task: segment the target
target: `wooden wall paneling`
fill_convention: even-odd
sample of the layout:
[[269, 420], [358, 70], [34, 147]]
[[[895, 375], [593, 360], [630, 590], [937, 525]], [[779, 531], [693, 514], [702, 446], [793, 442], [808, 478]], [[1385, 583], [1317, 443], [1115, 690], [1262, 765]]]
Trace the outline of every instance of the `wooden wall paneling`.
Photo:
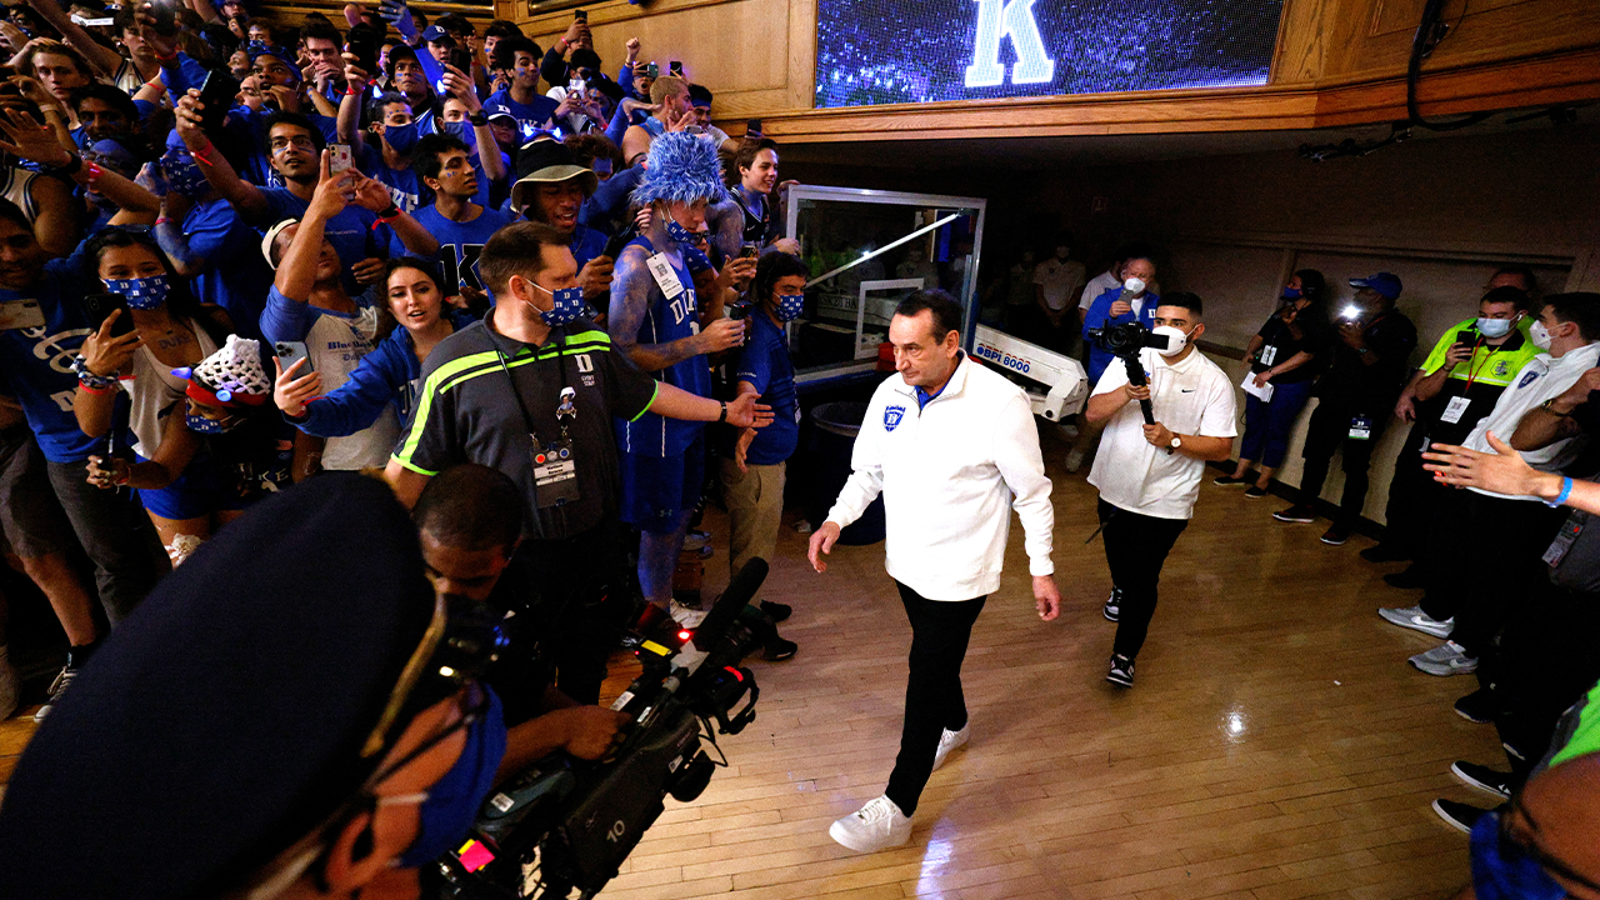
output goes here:
[[1340, 0], [1286, 0], [1273, 66], [1271, 83], [1278, 86], [1314, 83], [1321, 77], [1328, 45], [1328, 22]]

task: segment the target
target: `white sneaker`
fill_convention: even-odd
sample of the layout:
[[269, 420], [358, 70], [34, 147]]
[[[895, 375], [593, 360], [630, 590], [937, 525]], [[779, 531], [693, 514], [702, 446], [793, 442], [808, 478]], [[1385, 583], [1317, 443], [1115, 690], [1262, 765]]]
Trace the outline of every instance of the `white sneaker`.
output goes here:
[[1379, 608], [1379, 614], [1383, 619], [1398, 626], [1414, 630], [1442, 639], [1448, 638], [1453, 630], [1453, 617], [1445, 620], [1434, 620], [1424, 612], [1420, 606], [1399, 608]]
[[943, 730], [937, 748], [932, 769], [937, 771], [944, 763], [949, 753], [954, 750], [967, 744], [970, 736], [970, 722], [958, 731]]
[[683, 605], [674, 599], [670, 604], [669, 610], [672, 618], [683, 628], [692, 629], [699, 627], [707, 615], [709, 611], [690, 608]]
[[1077, 450], [1071, 450], [1067, 455], [1065, 461], [1065, 468], [1070, 473], [1077, 473], [1081, 468], [1085, 459], [1086, 454]]
[[829, 835], [833, 840], [851, 850], [866, 853], [907, 844], [912, 830], [912, 821], [886, 796], [881, 796], [869, 802], [857, 812], [837, 820], [830, 826]]
[[1427, 652], [1410, 657], [1408, 661], [1419, 670], [1431, 675], [1446, 676], [1473, 673], [1478, 665], [1478, 660], [1468, 656], [1462, 646], [1453, 641], [1447, 642]]

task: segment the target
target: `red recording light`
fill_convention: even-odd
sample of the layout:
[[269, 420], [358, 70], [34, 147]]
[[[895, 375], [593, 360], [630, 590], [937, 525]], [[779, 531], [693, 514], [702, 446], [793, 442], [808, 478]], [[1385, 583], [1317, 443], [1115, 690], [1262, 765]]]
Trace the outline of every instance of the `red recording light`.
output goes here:
[[688, 629], [681, 629], [678, 633], [678, 637], [680, 641], [687, 641], [691, 639], [693, 635], [692, 631]]

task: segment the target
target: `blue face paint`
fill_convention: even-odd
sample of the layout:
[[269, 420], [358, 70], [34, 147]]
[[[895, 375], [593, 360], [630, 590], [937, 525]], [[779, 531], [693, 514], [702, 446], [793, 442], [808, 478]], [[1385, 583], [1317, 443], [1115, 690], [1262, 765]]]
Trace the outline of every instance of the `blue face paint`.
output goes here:
[[1500, 838], [1500, 813], [1492, 812], [1480, 816], [1471, 833], [1470, 854], [1473, 883], [1478, 900], [1560, 900], [1568, 893], [1545, 870], [1543, 866], [1515, 844]]
[[791, 321], [800, 316], [803, 311], [805, 299], [803, 293], [793, 295], [779, 295], [776, 315], [779, 320], [785, 322]]
[[574, 287], [553, 291], [534, 285], [551, 294], [554, 302], [552, 310], [540, 312], [541, 319], [549, 326], [558, 326], [568, 324], [580, 316], [584, 310], [583, 292], [581, 287]]
[[108, 292], [122, 295], [131, 309], [148, 310], [159, 308], [166, 302], [169, 292], [169, 284], [165, 274], [141, 278], [125, 279], [102, 279]]
[[419, 835], [400, 860], [401, 868], [418, 868], [452, 850], [464, 840], [482, 802], [492, 789], [496, 769], [505, 753], [506, 734], [500, 700], [491, 690], [488, 709], [483, 717], [467, 726], [466, 743], [452, 768], [427, 790], [427, 797], [419, 807]]
[[417, 124], [413, 122], [405, 125], [385, 126], [382, 136], [384, 141], [398, 154], [409, 154], [415, 146], [419, 139]]

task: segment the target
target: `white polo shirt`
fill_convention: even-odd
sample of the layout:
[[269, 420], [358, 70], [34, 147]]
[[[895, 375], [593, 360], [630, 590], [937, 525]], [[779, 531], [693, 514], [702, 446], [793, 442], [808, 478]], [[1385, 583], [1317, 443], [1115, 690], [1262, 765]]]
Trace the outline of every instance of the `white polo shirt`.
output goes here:
[[[1102, 500], [1121, 509], [1157, 518], [1189, 519], [1206, 469], [1204, 461], [1151, 445], [1144, 437], [1141, 404], [1131, 401], [1110, 418], [1106, 425], [1088, 481], [1098, 489]], [[1235, 391], [1226, 374], [1196, 348], [1175, 366], [1154, 350], [1145, 349], [1140, 356], [1150, 385], [1154, 418], [1175, 434], [1233, 438], [1237, 436]], [[1125, 364], [1118, 358], [1107, 367], [1092, 395], [1121, 390], [1128, 382]]]
[[1069, 307], [1073, 296], [1079, 289], [1085, 277], [1085, 270], [1083, 264], [1069, 259], [1064, 261], [1053, 257], [1037, 263], [1033, 275], [1033, 283], [1041, 288], [1045, 302], [1050, 309], [1058, 311]]
[[842, 527], [856, 520], [881, 490], [886, 516], [886, 572], [929, 600], [963, 601], [994, 593], [998, 590], [1013, 508], [1022, 523], [1032, 576], [1053, 575], [1052, 552], [1054, 513], [1030, 403], [1022, 389], [968, 357], [962, 360], [942, 391], [919, 408], [916, 392], [898, 372], [879, 385], [870, 402], [852, 452], [852, 474], [826, 518]]
[[[1575, 384], [1584, 373], [1600, 363], [1600, 343], [1591, 343], [1556, 358], [1545, 352], [1528, 361], [1498, 398], [1493, 410], [1479, 422], [1462, 444], [1469, 449], [1491, 454], [1497, 452], [1489, 445], [1486, 435], [1491, 429], [1499, 439], [1508, 443], [1524, 415], [1547, 400], [1557, 397]], [[1520, 452], [1525, 462], [1539, 471], [1558, 473], [1574, 462], [1587, 445], [1587, 437], [1581, 435], [1560, 440], [1540, 449]], [[1486, 496], [1504, 498], [1508, 496], [1476, 488], [1470, 489]], [[1513, 499], [1539, 500], [1531, 495]]]

